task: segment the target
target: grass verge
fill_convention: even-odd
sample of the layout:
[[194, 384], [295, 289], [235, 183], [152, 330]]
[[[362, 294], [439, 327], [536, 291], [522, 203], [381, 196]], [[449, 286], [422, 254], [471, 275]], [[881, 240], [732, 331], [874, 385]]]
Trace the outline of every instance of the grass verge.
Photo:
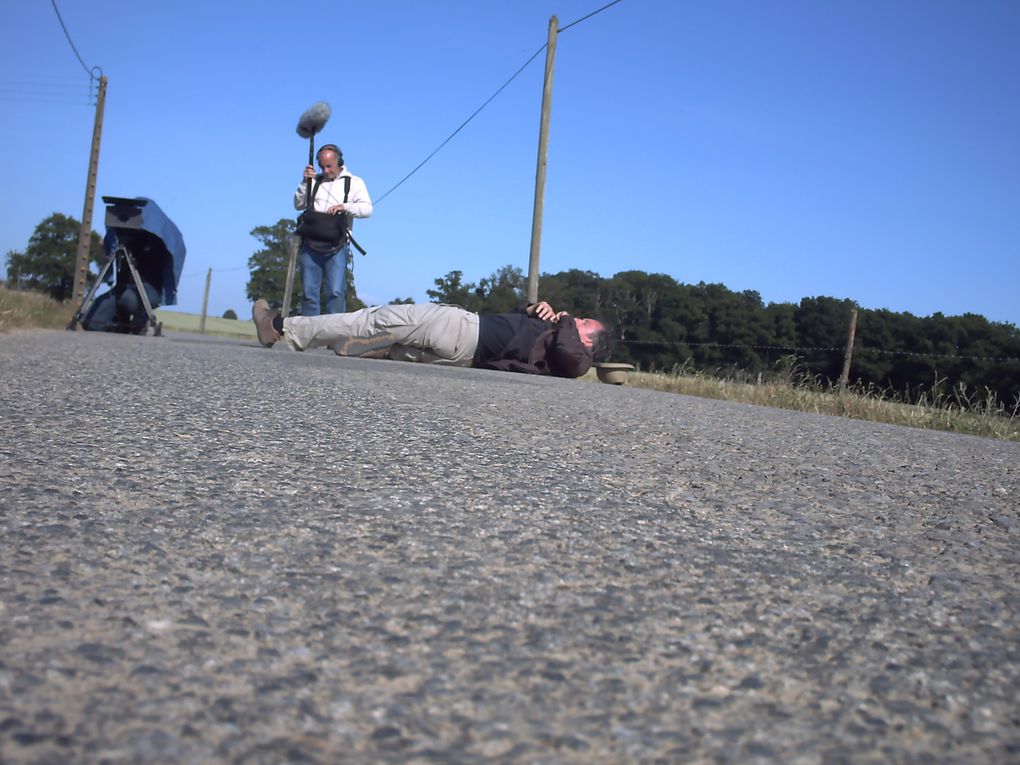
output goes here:
[[984, 399], [977, 399], [964, 390], [945, 391], [938, 385], [920, 397], [917, 403], [903, 402], [887, 391], [859, 386], [841, 390], [836, 386], [788, 375], [785, 379], [747, 381], [717, 377], [689, 368], [679, 367], [669, 372], [631, 372], [626, 385], [673, 393], [872, 421], [904, 426], [933, 429], [1012, 441], [1020, 440], [1020, 399], [1009, 406], [995, 400], [994, 394]]
[[5, 287], [0, 287], [0, 333], [16, 329], [42, 328], [55, 329], [62, 329], [67, 326], [74, 314], [75, 310], [70, 303], [61, 303], [41, 294], [10, 290]]
[[[0, 286], [0, 332], [21, 329], [41, 328], [48, 329], [64, 329], [70, 322], [77, 307], [68, 302], [62, 303], [40, 293], [17, 291]], [[205, 330], [206, 334], [243, 338], [256, 338], [255, 327], [251, 321], [234, 320], [217, 317], [207, 317]], [[157, 318], [165, 330], [188, 332], [200, 332], [200, 316], [177, 312], [158, 307], [155, 311]]]

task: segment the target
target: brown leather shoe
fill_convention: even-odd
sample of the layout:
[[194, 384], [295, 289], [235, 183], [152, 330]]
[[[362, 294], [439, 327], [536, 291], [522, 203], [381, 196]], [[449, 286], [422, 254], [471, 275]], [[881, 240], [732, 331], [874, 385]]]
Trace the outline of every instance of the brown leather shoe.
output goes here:
[[386, 358], [390, 349], [397, 341], [397, 337], [389, 332], [369, 337], [343, 337], [339, 339], [331, 346], [336, 355], [367, 358]]
[[281, 335], [273, 328], [273, 319], [279, 313], [271, 310], [268, 303], [265, 299], [259, 299], [253, 304], [252, 311], [252, 319], [256, 326], [259, 342], [266, 347], [272, 347], [275, 342], [281, 339]]

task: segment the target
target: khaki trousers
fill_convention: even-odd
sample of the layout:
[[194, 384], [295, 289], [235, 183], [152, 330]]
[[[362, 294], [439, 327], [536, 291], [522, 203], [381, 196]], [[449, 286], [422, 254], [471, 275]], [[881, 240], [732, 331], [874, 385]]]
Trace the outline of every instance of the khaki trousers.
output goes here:
[[344, 345], [349, 340], [379, 341], [390, 346], [389, 357], [401, 360], [471, 367], [478, 340], [478, 315], [454, 305], [424, 304], [376, 306], [353, 312], [309, 317], [288, 317], [284, 319], [284, 339], [292, 349], [299, 350], [316, 347]]

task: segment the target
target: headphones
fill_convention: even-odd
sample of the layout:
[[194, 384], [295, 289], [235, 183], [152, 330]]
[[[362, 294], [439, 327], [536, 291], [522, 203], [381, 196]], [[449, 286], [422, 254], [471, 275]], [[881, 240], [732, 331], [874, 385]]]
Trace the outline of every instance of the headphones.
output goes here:
[[342, 152], [335, 144], [324, 144], [316, 153], [316, 160], [322, 151], [333, 151], [337, 156], [337, 161], [338, 167], [343, 167], [344, 164]]

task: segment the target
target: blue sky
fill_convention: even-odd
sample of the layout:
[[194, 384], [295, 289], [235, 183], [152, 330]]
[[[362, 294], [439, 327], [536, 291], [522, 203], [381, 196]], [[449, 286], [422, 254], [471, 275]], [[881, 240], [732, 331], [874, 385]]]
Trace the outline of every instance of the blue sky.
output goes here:
[[[624, 0], [561, 33], [557, 45], [540, 271], [581, 268], [605, 275], [635, 269], [759, 292], [766, 304], [824, 295], [918, 315], [975, 313], [1020, 325], [1020, 3], [1010, 0], [716, 1]], [[337, 143], [376, 201], [408, 174], [544, 45], [553, 13], [563, 28], [609, 0], [390, 0], [312, 7], [300, 2], [57, 0], [61, 15], [82, 59], [109, 77], [97, 194], [152, 197], [180, 227], [188, 249], [177, 310], [200, 311], [207, 269], [213, 268], [209, 312], [248, 314], [246, 260], [258, 248], [250, 230], [295, 215], [291, 201], [309, 146], [294, 133], [299, 116], [317, 100], [329, 102], [333, 115], [316, 143]], [[544, 52], [414, 176], [378, 203], [374, 215], [355, 229], [369, 256], [356, 256], [357, 293], [370, 304], [408, 296], [422, 303], [433, 280], [456, 268], [474, 282], [507, 264], [528, 268]], [[94, 115], [87, 73], [68, 44], [50, 1], [0, 2], [0, 153], [0, 249], [23, 250], [36, 224], [55, 211], [81, 218]], [[102, 202], [95, 209], [94, 226], [102, 234]]]

